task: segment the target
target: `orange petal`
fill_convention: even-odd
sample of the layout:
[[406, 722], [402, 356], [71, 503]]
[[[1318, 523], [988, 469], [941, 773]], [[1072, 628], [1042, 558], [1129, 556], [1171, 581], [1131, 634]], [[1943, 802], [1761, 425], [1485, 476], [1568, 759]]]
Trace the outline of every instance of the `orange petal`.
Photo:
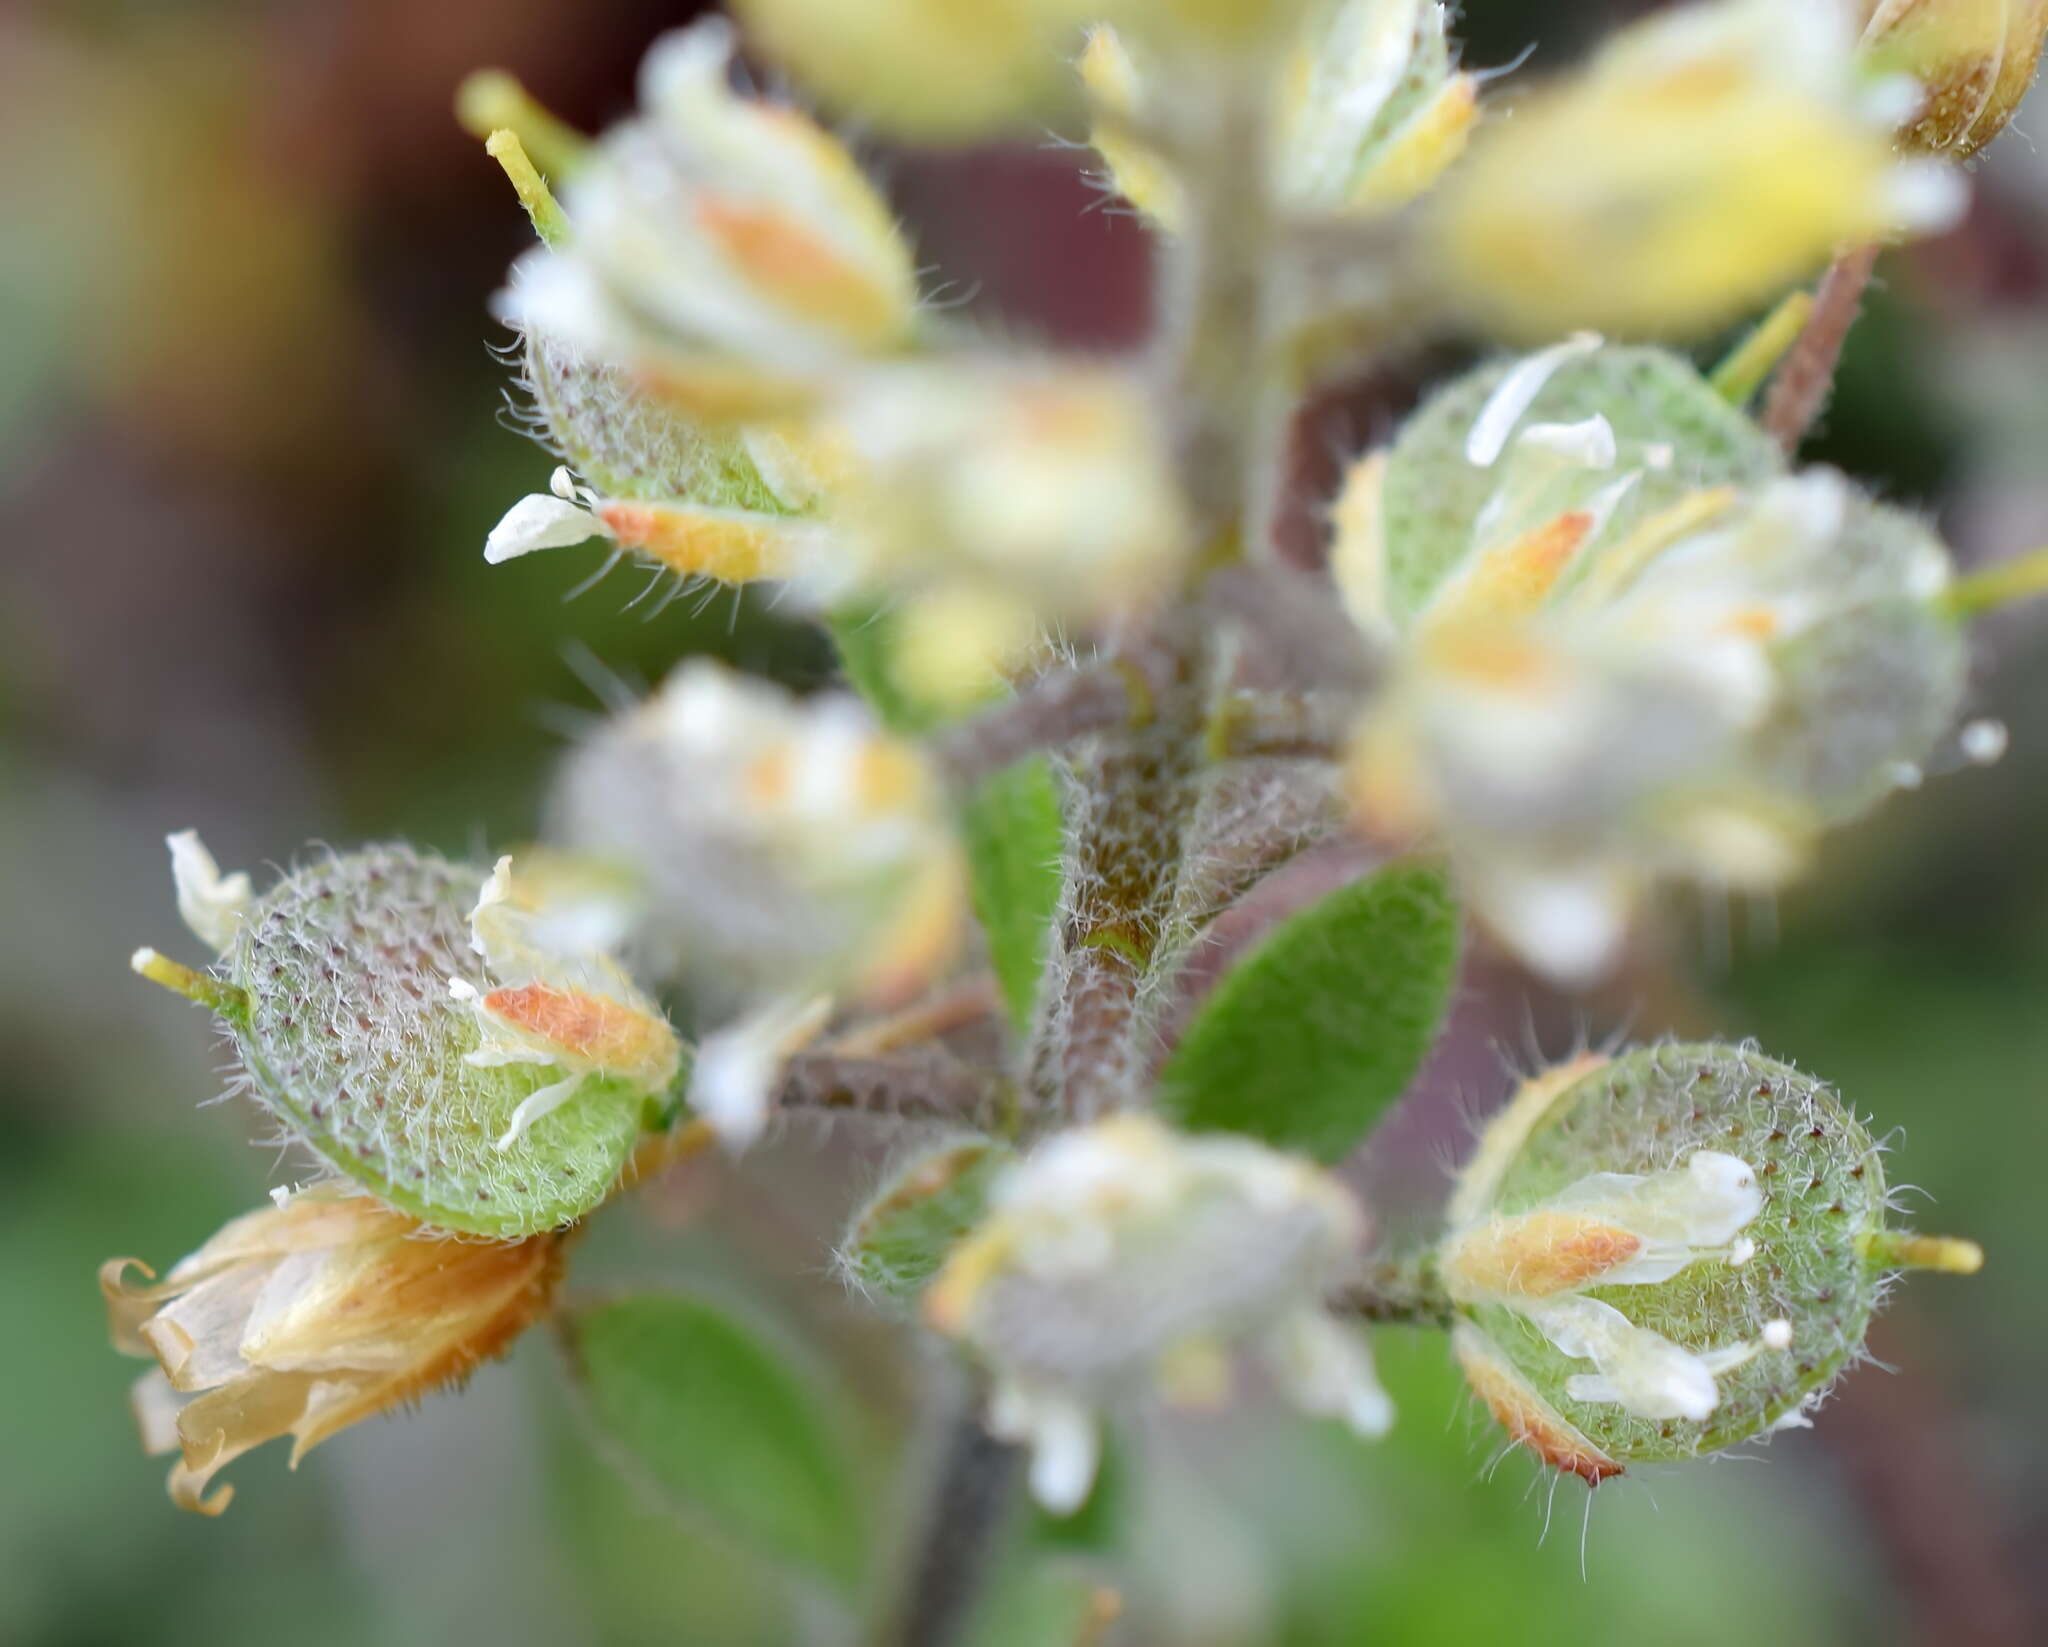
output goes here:
[[1460, 1323], [1453, 1331], [1453, 1347], [1468, 1382], [1512, 1440], [1555, 1469], [1578, 1476], [1591, 1488], [1624, 1472], [1622, 1465], [1605, 1453], [1546, 1402], [1502, 1356], [1487, 1336], [1468, 1323]]
[[1455, 1297], [1542, 1298], [1588, 1285], [1601, 1275], [1636, 1256], [1644, 1243], [1634, 1232], [1580, 1214], [1552, 1210], [1490, 1220], [1458, 1236], [1443, 1261], [1443, 1277]]
[[492, 991], [482, 999], [485, 1010], [595, 1069], [622, 1074], [666, 1066], [674, 1039], [665, 1022], [607, 997], [537, 983]]

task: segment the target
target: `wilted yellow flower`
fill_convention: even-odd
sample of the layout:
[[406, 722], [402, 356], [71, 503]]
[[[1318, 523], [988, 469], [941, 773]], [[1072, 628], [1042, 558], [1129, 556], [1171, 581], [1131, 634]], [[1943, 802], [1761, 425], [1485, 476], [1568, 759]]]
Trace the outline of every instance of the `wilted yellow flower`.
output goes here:
[[1879, 70], [1909, 75], [1922, 91], [1900, 133], [1903, 146], [1959, 159], [1974, 153], [1996, 137], [2013, 115], [2035, 79], [2048, 29], [2048, 0], [1860, 0], [1867, 22], [1862, 49], [1867, 60]]
[[135, 1386], [134, 1406], [148, 1452], [181, 1454], [168, 1476], [170, 1496], [183, 1508], [217, 1516], [232, 1499], [232, 1486], [206, 1493], [214, 1474], [240, 1455], [284, 1434], [294, 1437], [291, 1463], [342, 1428], [465, 1379], [478, 1364], [497, 1355], [547, 1310], [560, 1276], [565, 1235], [557, 1231], [505, 1244], [438, 1238], [372, 1198], [322, 1185], [236, 1219], [154, 1285], [132, 1285], [125, 1277], [130, 1266], [154, 1274], [136, 1259], [111, 1259], [99, 1272], [116, 1348], [160, 1363]]
[[1436, 264], [1477, 318], [1513, 335], [1553, 335], [1583, 324], [1634, 334], [1694, 331], [1721, 323], [1822, 262], [1839, 246], [1945, 226], [1961, 207], [1961, 184], [1931, 162], [1896, 160], [1889, 134], [1855, 75], [1848, 16], [1835, 7], [1768, 0], [1715, 0], [1665, 11], [1617, 35], [1579, 76], [1531, 96], [1485, 132], [1437, 200], [1427, 240]]

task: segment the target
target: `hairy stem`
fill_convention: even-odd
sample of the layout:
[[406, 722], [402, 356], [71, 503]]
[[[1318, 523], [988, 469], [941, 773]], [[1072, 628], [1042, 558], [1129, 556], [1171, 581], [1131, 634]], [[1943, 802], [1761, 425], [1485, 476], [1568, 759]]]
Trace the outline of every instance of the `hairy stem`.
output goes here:
[[989, 1130], [1001, 1126], [1014, 1099], [1007, 1082], [993, 1071], [946, 1059], [884, 1056], [860, 1057], [828, 1052], [800, 1053], [787, 1062], [775, 1107], [783, 1114], [851, 1115], [910, 1122], [940, 1122]]
[[1773, 382], [1760, 421], [1788, 457], [1795, 454], [1827, 400], [1847, 337], [1858, 316], [1880, 251], [1876, 244], [1841, 253], [1823, 277], [1808, 318]]
[[951, 1647], [963, 1639], [986, 1579], [995, 1561], [1014, 1500], [1022, 1457], [1018, 1446], [989, 1437], [971, 1406], [952, 1420], [901, 1595], [883, 1632], [874, 1639], [874, 1647]]
[[1030, 753], [1071, 743], [1091, 734], [1135, 726], [1150, 719], [1154, 700], [1169, 662], [1142, 647], [1132, 647], [1099, 664], [1053, 670], [1024, 686], [1017, 695], [939, 734], [931, 746], [938, 764], [958, 788], [967, 789]]
[[1455, 1321], [1456, 1310], [1437, 1275], [1433, 1260], [1426, 1255], [1380, 1262], [1340, 1291], [1329, 1296], [1325, 1303], [1334, 1311], [1368, 1321], [1434, 1327], [1447, 1330]]

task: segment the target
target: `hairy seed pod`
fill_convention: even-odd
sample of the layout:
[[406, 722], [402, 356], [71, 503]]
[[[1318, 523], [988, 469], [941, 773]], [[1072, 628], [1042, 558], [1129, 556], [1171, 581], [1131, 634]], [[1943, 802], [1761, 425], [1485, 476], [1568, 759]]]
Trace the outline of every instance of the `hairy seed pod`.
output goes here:
[[[504, 878], [398, 844], [311, 861], [212, 926], [225, 943], [215, 979], [205, 979], [143, 951], [137, 969], [196, 996], [210, 990], [239, 1058], [240, 1084], [332, 1169], [431, 1227], [498, 1238], [522, 1237], [568, 1223], [603, 1200], [677, 1069], [677, 1043], [656, 1010], [607, 964], [594, 984], [589, 962], [530, 972], [496, 942], [485, 890]], [[181, 868], [181, 903], [197, 902], [194, 873]]]
[[[1437, 1266], [1461, 1317], [1453, 1344], [1475, 1390], [1513, 1437], [1548, 1463], [1595, 1484], [1635, 1463], [1694, 1458], [1803, 1422], [1838, 1374], [1861, 1354], [1868, 1322], [1913, 1240], [1886, 1230], [1887, 1198], [1879, 1146], [1827, 1085], [1743, 1046], [1665, 1044], [1610, 1059], [1590, 1055], [1530, 1080], [1488, 1127], [1457, 1186]], [[1972, 1268], [1978, 1255], [1966, 1243], [1941, 1243], [1953, 1268]]]

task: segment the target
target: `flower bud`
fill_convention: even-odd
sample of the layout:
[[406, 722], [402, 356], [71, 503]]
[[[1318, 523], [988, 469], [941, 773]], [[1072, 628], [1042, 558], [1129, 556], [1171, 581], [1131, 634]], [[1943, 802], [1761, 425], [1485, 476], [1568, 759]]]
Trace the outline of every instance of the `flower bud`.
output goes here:
[[[1456, 71], [1444, 4], [1437, 0], [1327, 0], [1309, 9], [1286, 60], [1273, 137], [1273, 186], [1278, 199], [1306, 213], [1366, 213], [1400, 206], [1426, 190], [1461, 153], [1477, 115], [1477, 79]], [[1138, 208], [1166, 228], [1178, 227], [1182, 213], [1179, 181], [1161, 158], [1131, 131], [1155, 119], [1159, 104], [1176, 93], [1170, 77], [1108, 27], [1095, 29], [1079, 62], [1080, 75], [1098, 114], [1090, 138], [1109, 168], [1109, 182]]]
[[572, 232], [564, 245], [522, 257], [500, 302], [501, 316], [530, 334], [601, 361], [630, 366], [682, 406], [712, 416], [738, 416], [782, 403], [806, 380], [851, 358], [891, 352], [907, 343], [914, 323], [917, 291], [911, 258], [884, 203], [840, 144], [792, 109], [742, 97], [729, 85], [730, 29], [712, 18], [665, 37], [648, 54], [641, 75], [642, 115], [613, 129], [571, 181], [565, 200]]
[[1024, 365], [917, 367], [868, 374], [835, 411], [829, 426], [850, 460], [846, 480], [830, 496], [835, 522], [845, 534], [846, 575], [877, 592], [909, 592], [969, 584], [1011, 595], [1047, 619], [1096, 620], [1157, 595], [1177, 572], [1185, 551], [1185, 525], [1165, 445], [1138, 381], [1110, 369]]
[[1228, 1394], [1233, 1351], [1249, 1347], [1296, 1404], [1376, 1436], [1392, 1421], [1364, 1341], [1323, 1312], [1322, 1297], [1364, 1236], [1364, 1218], [1344, 1189], [1313, 1166], [1238, 1137], [1178, 1137], [1151, 1119], [1127, 1114], [1051, 1138], [995, 1181], [989, 1217], [957, 1248], [925, 1295], [925, 1317], [938, 1330], [965, 1343], [995, 1378], [989, 1428], [1033, 1447], [1033, 1490], [1050, 1509], [1069, 1511], [1084, 1499], [1096, 1466], [1096, 1411], [1121, 1395], [1154, 1391], [1183, 1403], [1209, 1403]]
[[[1890, 1271], [1910, 1262], [1915, 1240], [1885, 1229], [1887, 1201], [1879, 1147], [1828, 1087], [1745, 1047], [1664, 1044], [1610, 1059], [1590, 1055], [1528, 1082], [1486, 1130], [1454, 1193], [1437, 1271], [1460, 1316], [1453, 1347], [1474, 1388], [1512, 1437], [1552, 1466], [1596, 1484], [1634, 1463], [1695, 1457], [1802, 1423], [1840, 1371], [1857, 1357]], [[1935, 1267], [1971, 1269], [1980, 1256], [1968, 1243], [1936, 1242]]]
[[1354, 802], [1366, 827], [1382, 837], [1439, 836], [1459, 860], [1475, 905], [1512, 949], [1564, 983], [1587, 982], [1611, 964], [1642, 894], [1667, 876], [1755, 890], [1779, 886], [1802, 867], [1814, 838], [1908, 780], [1952, 724], [1963, 686], [1962, 638], [1938, 605], [1950, 573], [1945, 550], [1913, 519], [1866, 501], [1831, 471], [1787, 476], [1772, 445], [1679, 359], [1652, 350], [1608, 348], [1590, 334], [1455, 383], [1414, 417], [1390, 451], [1359, 463], [1338, 499], [1333, 566], [1348, 609], [1389, 655], [1388, 685], [1361, 726], [1350, 769]]
[[1910, 77], [1918, 90], [1911, 116], [1900, 129], [1900, 145], [1909, 150], [1961, 160], [1979, 151], [2004, 129], [2034, 82], [2048, 30], [2048, 0], [1859, 0], [1866, 26], [1861, 45], [1862, 58], [1876, 71]]
[[190, 835], [172, 838], [180, 904], [198, 935], [222, 951], [213, 975], [196, 973], [146, 949], [136, 956], [136, 970], [212, 1007], [222, 1018], [241, 1065], [238, 1083], [328, 1165], [406, 1213], [438, 1228], [495, 1237], [523, 1236], [573, 1221], [608, 1194], [644, 1121], [657, 1111], [677, 1073], [681, 1049], [663, 1017], [609, 955], [543, 926], [502, 859], [492, 875], [401, 846], [377, 846], [307, 864], [258, 898], [244, 876], [220, 878], [209, 854]]
[[816, 1029], [816, 997], [844, 991], [884, 1000], [914, 990], [950, 958], [961, 929], [965, 883], [941, 784], [917, 750], [879, 730], [865, 706], [847, 695], [826, 695], [801, 703], [779, 689], [698, 659], [680, 667], [652, 699], [603, 728], [570, 759], [557, 792], [557, 829], [566, 844], [623, 870], [640, 889], [640, 941], [655, 965], [689, 984], [707, 1018], [731, 1026], [698, 1049], [692, 1104], [717, 1090], [729, 1095], [713, 1102], [728, 1136], [743, 1141], [765, 1120], [768, 1080], [784, 1055]]
[[169, 1494], [183, 1508], [217, 1516], [234, 1496], [230, 1486], [206, 1493], [214, 1474], [243, 1453], [281, 1435], [293, 1436], [292, 1465], [321, 1441], [354, 1423], [463, 1381], [478, 1364], [496, 1356], [548, 1309], [561, 1272], [564, 1235], [549, 1232], [506, 1244], [436, 1239], [417, 1222], [337, 1185], [301, 1191], [233, 1221], [154, 1285], [132, 1285], [124, 1276], [131, 1265], [154, 1277], [137, 1259], [111, 1259], [100, 1272], [116, 1348], [160, 1363], [135, 1386], [134, 1406], [148, 1452], [182, 1454], [169, 1473]]
[[1669, 9], [1616, 34], [1582, 74], [1527, 99], [1483, 133], [1430, 212], [1431, 268], [1450, 281], [1476, 318], [1512, 334], [1540, 336], [1587, 324], [1635, 334], [1700, 331], [1729, 320], [1827, 259], [1839, 246], [1945, 227], [1962, 208], [1962, 188], [1955, 176], [1924, 161], [1898, 162], [1856, 79], [1847, 17], [1835, 7], [1766, 0], [1709, 0]]
[[844, 0], [738, 0], [733, 8], [768, 57], [792, 74], [808, 92], [892, 135], [926, 141], [962, 140], [1019, 125], [1057, 109], [1071, 42], [1099, 8], [1060, 0]]

